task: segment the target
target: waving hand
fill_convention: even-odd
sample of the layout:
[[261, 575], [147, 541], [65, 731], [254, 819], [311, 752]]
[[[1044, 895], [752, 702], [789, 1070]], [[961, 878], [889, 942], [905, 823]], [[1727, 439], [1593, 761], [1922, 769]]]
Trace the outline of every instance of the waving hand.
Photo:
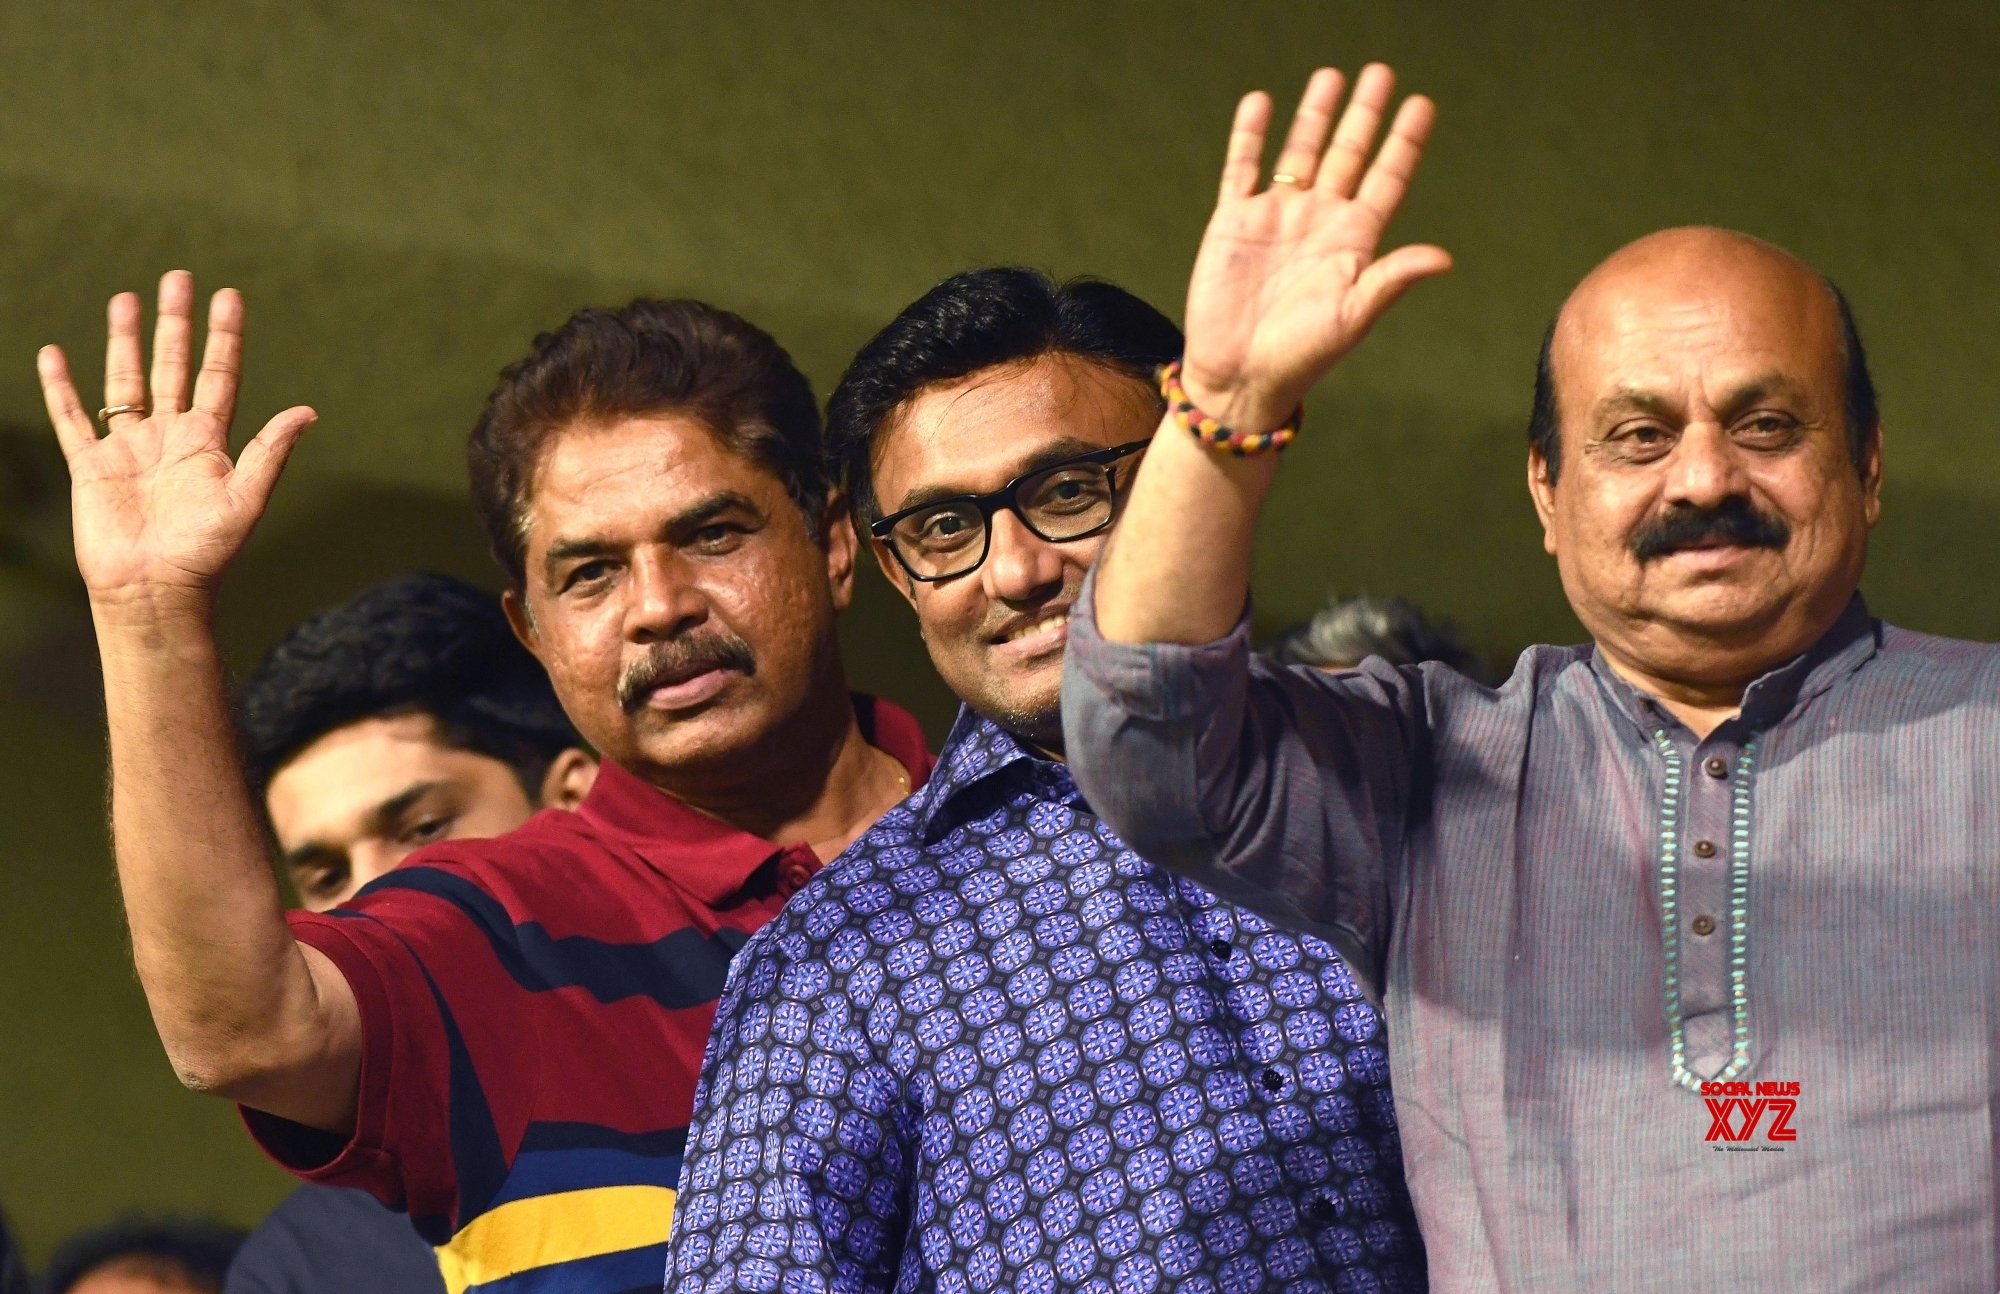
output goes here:
[[1394, 89], [1394, 74], [1384, 65], [1370, 64], [1356, 79], [1352, 96], [1335, 126], [1344, 77], [1329, 67], [1315, 72], [1300, 103], [1268, 187], [1259, 190], [1263, 150], [1273, 110], [1269, 96], [1257, 91], [1240, 101], [1228, 143], [1219, 198], [1197, 257], [1187, 300], [1184, 375], [1189, 392], [1205, 410], [1246, 431], [1281, 422], [1315, 382], [1340, 359], [1411, 284], [1450, 269], [1450, 256], [1440, 247], [1413, 244], [1379, 255], [1380, 244], [1419, 162], [1436, 112], [1428, 99], [1413, 95], [1399, 109], [1378, 152], [1374, 147]]
[[231, 289], [216, 293], [210, 305], [206, 346], [190, 398], [192, 277], [175, 270], [161, 279], [151, 378], [144, 373], [140, 329], [141, 302], [135, 293], [120, 293], [109, 304], [105, 378], [106, 434], [101, 438], [72, 381], [66, 359], [59, 347], [44, 347], [37, 359], [46, 405], [70, 468], [74, 535], [78, 565], [93, 598], [170, 590], [209, 593], [262, 514], [276, 480], [296, 440], [315, 417], [311, 408], [296, 407], [277, 414], [232, 462], [227, 441], [238, 389], [243, 337], [243, 299]]
[[[1187, 303], [1182, 383], [1194, 404], [1235, 432], [1257, 433], [1282, 425], [1312, 386], [1353, 347], [1411, 284], [1449, 269], [1451, 257], [1436, 246], [1413, 245], [1382, 252], [1382, 240], [1416, 170], [1435, 115], [1430, 101], [1416, 95], [1402, 103], [1377, 149], [1395, 85], [1391, 70], [1378, 64], [1363, 68], [1336, 123], [1345, 78], [1325, 68], [1311, 77], [1267, 187], [1260, 187], [1261, 161], [1273, 109], [1268, 95], [1253, 92], [1239, 103], [1228, 141], [1218, 200], [1196, 258]], [[1257, 521], [1275, 472], [1274, 457], [1237, 458], [1211, 451], [1169, 417], [1155, 437], [1096, 573], [1095, 604], [1098, 631], [1115, 642], [1206, 643], [1226, 635], [1245, 609]]]
[[110, 301], [102, 438], [78, 395], [62, 351], [50, 345], [37, 358], [45, 399], [71, 473], [75, 553], [91, 597], [104, 680], [111, 767], [113, 840], [136, 966], [167, 1054], [185, 1083], [337, 1134], [352, 1129], [358, 1089], [360, 1032], [354, 996], [331, 961], [293, 941], [235, 746], [223, 668], [211, 621], [215, 586], [259, 519], [288, 454], [314, 414], [303, 406], [280, 413], [232, 461], [228, 443], [242, 350], [243, 301], [233, 290], [214, 295], [200, 372], [191, 375], [193, 279], [179, 270], [162, 278], [151, 374], [144, 370], [138, 296], [124, 292]]

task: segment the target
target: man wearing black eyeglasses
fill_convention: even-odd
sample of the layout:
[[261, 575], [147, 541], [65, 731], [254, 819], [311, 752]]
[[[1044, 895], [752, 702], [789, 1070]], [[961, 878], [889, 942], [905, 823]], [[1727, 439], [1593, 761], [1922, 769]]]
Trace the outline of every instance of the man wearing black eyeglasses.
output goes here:
[[1097, 818], [1063, 765], [1059, 704], [1068, 615], [1164, 409], [1153, 373], [1182, 350], [1179, 330], [1150, 306], [1102, 281], [1053, 282], [1031, 270], [987, 269], [953, 277], [909, 307], [858, 355], [829, 404], [830, 443], [882, 570], [912, 605], [936, 668], [965, 704], [928, 783], [817, 875], [737, 956], [717, 1014], [690, 1133], [667, 1275], [667, 1289], [1040, 1289], [1421, 1290], [1425, 1265], [1403, 1177], [1380, 1018], [1329, 943], [1285, 932], [1140, 858]]

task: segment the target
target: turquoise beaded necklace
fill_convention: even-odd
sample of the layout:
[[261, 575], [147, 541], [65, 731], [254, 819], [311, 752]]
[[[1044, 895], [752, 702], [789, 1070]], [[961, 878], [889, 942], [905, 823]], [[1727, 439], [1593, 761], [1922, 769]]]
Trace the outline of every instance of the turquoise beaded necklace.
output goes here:
[[1751, 776], [1757, 739], [1747, 741], [1738, 757], [1732, 784], [1729, 897], [1729, 967], [1732, 1057], [1721, 1072], [1705, 1080], [1686, 1065], [1685, 1022], [1680, 987], [1679, 843], [1684, 787], [1683, 758], [1663, 727], [1655, 732], [1656, 743], [1666, 763], [1661, 813], [1658, 883], [1663, 945], [1663, 996], [1669, 1035], [1671, 1081], [1682, 1087], [1699, 1093], [1703, 1082], [1735, 1079], [1747, 1069], [1751, 1060], [1747, 975], [1747, 914], [1749, 881]]

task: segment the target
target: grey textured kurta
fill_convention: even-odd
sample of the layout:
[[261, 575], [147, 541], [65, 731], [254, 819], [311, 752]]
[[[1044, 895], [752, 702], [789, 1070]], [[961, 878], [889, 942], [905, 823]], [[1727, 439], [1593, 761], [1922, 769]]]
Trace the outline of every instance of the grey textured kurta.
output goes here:
[[[1249, 653], [1245, 630], [1199, 647], [1115, 645], [1095, 634], [1088, 585], [1071, 621], [1064, 700], [1070, 762], [1091, 804], [1141, 854], [1288, 925], [1325, 935], [1380, 979], [1411, 1189], [1438, 1290], [1979, 1290], [1996, 1290], [1995, 1100], [2000, 978], [2000, 649], [1882, 627], [1857, 600], [1817, 648], [1751, 686], [1741, 714], [1701, 741], [1583, 648], [1531, 648], [1497, 692], [1433, 666], [1396, 669], [1376, 660], [1337, 676], [1282, 668]], [[1742, 1049], [1744, 1091], [1701, 1091]], [[1674, 1038], [1679, 1037], [1686, 1083], [1674, 1081]]]

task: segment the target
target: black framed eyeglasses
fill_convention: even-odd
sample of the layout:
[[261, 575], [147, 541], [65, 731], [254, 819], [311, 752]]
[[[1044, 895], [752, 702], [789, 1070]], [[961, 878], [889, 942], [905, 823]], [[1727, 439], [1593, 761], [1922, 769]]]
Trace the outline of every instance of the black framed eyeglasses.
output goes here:
[[1125, 461], [1147, 448], [1150, 437], [1079, 456], [1023, 474], [991, 493], [948, 497], [908, 508], [871, 523], [869, 532], [887, 545], [911, 578], [930, 583], [975, 571], [987, 557], [994, 513], [1003, 508], [1013, 513], [1030, 532], [1049, 542], [1069, 542], [1106, 530], [1114, 519], [1118, 498], [1129, 484], [1134, 465]]

